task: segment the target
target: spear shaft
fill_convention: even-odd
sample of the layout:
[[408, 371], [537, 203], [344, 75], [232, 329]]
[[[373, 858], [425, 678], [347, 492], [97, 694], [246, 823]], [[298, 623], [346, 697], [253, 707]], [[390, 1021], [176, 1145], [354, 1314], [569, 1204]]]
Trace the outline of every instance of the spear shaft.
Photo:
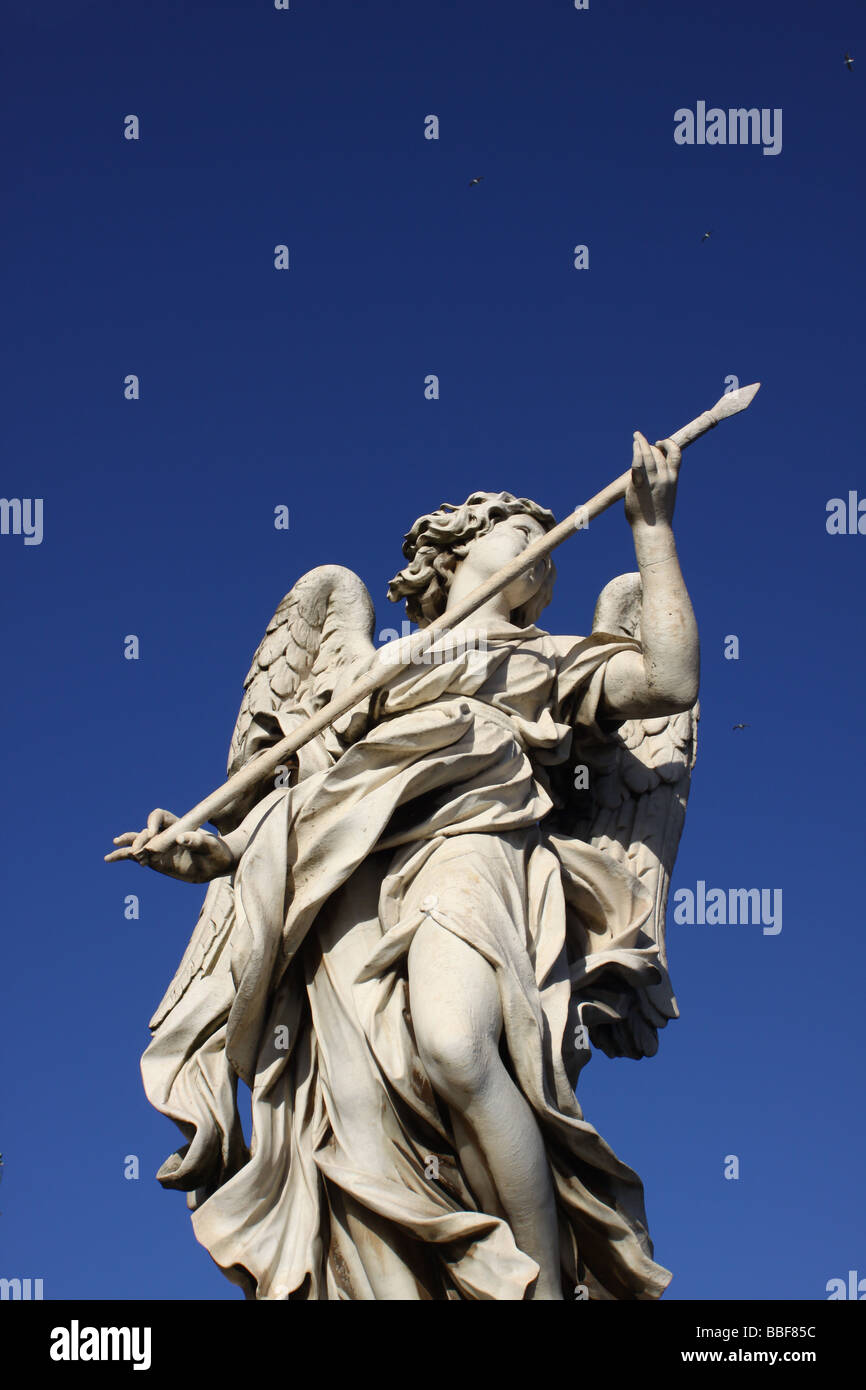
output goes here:
[[[162, 853], [176, 841], [178, 835], [198, 828], [267, 776], [325, 728], [373, 692], [388, 685], [395, 675], [410, 665], [420, 661], [443, 629], [455, 629], [480, 607], [573, 534], [625, 496], [631, 473], [630, 468], [514, 558], [447, 612], [422, 629], [378, 650], [371, 667], [344, 691], [278, 743], [255, 757], [221, 786], [207, 796], [182, 817], [153, 838], [146, 847], [149, 852]], [[726, 394], [712, 407], [669, 437], [682, 450], [726, 418], [747, 408], [760, 386], [760, 382]]]

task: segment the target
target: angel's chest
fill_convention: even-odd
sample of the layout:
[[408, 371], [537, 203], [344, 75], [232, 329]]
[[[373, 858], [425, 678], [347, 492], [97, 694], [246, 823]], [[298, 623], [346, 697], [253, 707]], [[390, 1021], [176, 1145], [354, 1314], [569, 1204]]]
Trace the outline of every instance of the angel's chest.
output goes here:
[[556, 670], [553, 662], [530, 649], [518, 649], [509, 652], [492, 664], [477, 692], [478, 696], [493, 703], [499, 708], [515, 714], [524, 719], [538, 718], [550, 707], [555, 698], [556, 688]]

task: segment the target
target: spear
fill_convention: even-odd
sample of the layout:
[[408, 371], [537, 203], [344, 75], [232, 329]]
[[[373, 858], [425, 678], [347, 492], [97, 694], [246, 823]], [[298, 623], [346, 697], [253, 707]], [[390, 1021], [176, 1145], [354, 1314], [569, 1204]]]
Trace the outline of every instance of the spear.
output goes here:
[[[504, 566], [452, 608], [424, 628], [380, 649], [370, 669], [288, 736], [261, 753], [178, 820], [151, 839], [145, 848], [154, 854], [166, 851], [181, 834], [197, 829], [263, 779], [331, 723], [377, 689], [385, 687], [399, 671], [421, 659], [441, 630], [457, 627], [476, 610], [577, 531], [585, 528], [592, 520], [625, 496], [631, 473], [630, 468]], [[746, 409], [759, 389], [759, 382], [725, 394], [710, 410], [703, 413], [669, 437], [683, 450], [722, 421]]]

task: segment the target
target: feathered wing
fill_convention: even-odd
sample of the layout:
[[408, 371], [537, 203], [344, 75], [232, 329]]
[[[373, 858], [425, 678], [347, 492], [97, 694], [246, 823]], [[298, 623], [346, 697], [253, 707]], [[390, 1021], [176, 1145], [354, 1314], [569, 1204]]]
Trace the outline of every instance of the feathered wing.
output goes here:
[[[589, 766], [590, 797], [587, 809], [575, 828], [580, 837], [617, 860], [649, 890], [654, 906], [643, 932], [656, 944], [663, 971], [661, 983], [634, 990], [625, 1019], [597, 1023], [589, 1028], [592, 1043], [610, 1056], [654, 1056], [658, 1046], [657, 1032], [679, 1014], [667, 970], [665, 919], [669, 884], [683, 828], [692, 770], [696, 761], [698, 702], [690, 710], [667, 717], [627, 720], [596, 754], [582, 755]], [[596, 605], [593, 631], [640, 638], [641, 581], [638, 573], [620, 576], [606, 585]]]
[[[229, 777], [323, 706], [342, 682], [347, 681], [374, 656], [375, 607], [365, 584], [353, 571], [338, 565], [322, 565], [304, 574], [280, 603], [257, 649], [244, 683], [244, 693], [230, 745], [227, 770]], [[236, 919], [231, 876], [224, 876], [211, 881], [196, 926], [176, 974], [150, 1025], [154, 1030], [184, 994], [192, 980], [215, 969]], [[260, 798], [274, 787], [269, 779], [229, 805], [213, 821], [223, 835], [236, 828]]]
[[[227, 770], [230, 777], [256, 754], [285, 736], [296, 725], [319, 710], [331, 698], [337, 686], [373, 657], [374, 605], [365, 584], [352, 570], [334, 564], [313, 568], [300, 579], [280, 603], [255, 654], [244, 683], [245, 691], [230, 745]], [[214, 822], [223, 834], [237, 826], [258, 797], [255, 791], [241, 803], [234, 803]]]

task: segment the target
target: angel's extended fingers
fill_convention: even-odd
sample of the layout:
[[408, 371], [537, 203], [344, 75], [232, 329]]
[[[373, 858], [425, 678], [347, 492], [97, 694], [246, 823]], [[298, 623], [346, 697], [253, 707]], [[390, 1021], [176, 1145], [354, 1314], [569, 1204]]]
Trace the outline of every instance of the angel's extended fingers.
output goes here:
[[658, 457], [646, 438], [638, 431], [638, 437], [640, 444], [644, 466], [648, 477], [651, 483], [655, 480], [658, 469]]
[[165, 828], [177, 819], [173, 814], [157, 807], [149, 815], [145, 828], [137, 834], [133, 847], [134, 852], [138, 851]]
[[116, 845], [131, 845], [137, 837], [140, 832], [124, 832], [120, 835], [113, 838], [112, 842]]
[[673, 481], [674, 476], [669, 469], [664, 454], [656, 447], [651, 448], [654, 472], [653, 475], [653, 480], [662, 483]]
[[647, 465], [650, 458], [648, 443], [639, 432], [635, 432], [633, 438], [633, 456], [631, 473], [633, 485], [638, 488], [643, 486], [647, 478]]
[[127, 847], [113, 851], [104, 856], [104, 862], [109, 863], [128, 859], [133, 857], [133, 853], [131, 847]]

